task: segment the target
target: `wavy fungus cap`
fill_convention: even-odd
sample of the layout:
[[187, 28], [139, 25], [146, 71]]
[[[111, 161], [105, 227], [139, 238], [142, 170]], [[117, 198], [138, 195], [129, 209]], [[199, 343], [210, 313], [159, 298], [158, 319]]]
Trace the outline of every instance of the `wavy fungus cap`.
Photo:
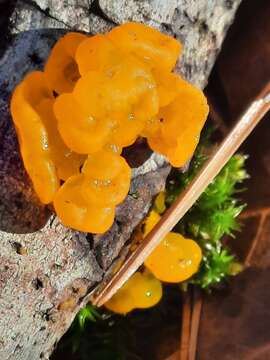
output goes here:
[[93, 36], [72, 32], [66, 34], [54, 46], [45, 66], [44, 72], [34, 72], [26, 76], [14, 91], [11, 101], [11, 112], [18, 136], [22, 158], [35, 190], [41, 201], [45, 204], [53, 203], [56, 213], [65, 225], [78, 230], [95, 233], [103, 233], [109, 229], [114, 221], [115, 207], [125, 199], [129, 191], [131, 176], [131, 170], [121, 154], [122, 149], [133, 144], [140, 137], [145, 137], [153, 150], [165, 155], [173, 166], [179, 167], [189, 160], [198, 142], [200, 133], [208, 113], [207, 102], [202, 92], [184, 80], [172, 71], [180, 55], [182, 46], [177, 40], [145, 25], [131, 22], [117, 27], [107, 33]]

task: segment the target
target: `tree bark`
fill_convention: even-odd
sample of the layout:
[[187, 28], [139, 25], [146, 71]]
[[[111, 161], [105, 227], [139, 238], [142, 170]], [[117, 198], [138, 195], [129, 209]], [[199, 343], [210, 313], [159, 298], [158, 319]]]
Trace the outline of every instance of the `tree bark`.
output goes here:
[[11, 91], [26, 73], [34, 69], [41, 69], [54, 42], [67, 30], [75, 30], [93, 33], [108, 30], [116, 24], [131, 20], [144, 22], [175, 36], [184, 43], [184, 52], [176, 69], [186, 78], [202, 88], [206, 85], [207, 79], [222, 43], [223, 39], [241, 0], [203, 0], [199, 1], [179, 0], [101, 0], [97, 1], [79, 0], [66, 1], [54, 0], [19, 0], [15, 3], [10, 19], [9, 30], [12, 35], [11, 45], [1, 42], [0, 77], [0, 228], [1, 245], [0, 260], [0, 358], [17, 360], [34, 359], [48, 359], [58, 341], [68, 328], [77, 312], [89, 299], [89, 293], [108, 276], [116, 261], [127, 253], [133, 231], [149, 210], [153, 196], [163, 189], [170, 168], [164, 158], [155, 154], [148, 154], [144, 145], [138, 144], [133, 148], [143, 160], [133, 168], [133, 177], [130, 191], [126, 200], [118, 207], [115, 221], [112, 227], [106, 234], [97, 236], [78, 232], [65, 228], [52, 213], [50, 207], [44, 207], [37, 199], [21, 162], [15, 133], [10, 117], [8, 105]]

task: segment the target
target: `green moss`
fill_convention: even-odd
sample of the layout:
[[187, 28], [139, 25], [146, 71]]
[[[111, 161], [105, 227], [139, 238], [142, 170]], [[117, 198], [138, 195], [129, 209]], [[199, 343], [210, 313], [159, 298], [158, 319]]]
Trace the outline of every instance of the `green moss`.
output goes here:
[[[195, 204], [176, 226], [175, 230], [197, 241], [201, 247], [203, 252], [203, 259], [199, 271], [189, 282], [194, 283], [204, 288], [209, 288], [219, 283], [223, 279], [233, 274], [231, 270], [232, 266], [235, 262], [235, 257], [223, 246], [222, 239], [224, 235], [234, 237], [235, 232], [240, 231], [240, 225], [237, 218], [245, 206], [238, 199], [238, 194], [243, 190], [242, 183], [248, 176], [244, 167], [247, 156], [236, 153], [228, 162], [207, 188]], [[208, 136], [206, 140], [202, 140], [195, 153], [188, 170], [184, 174], [174, 172], [167, 185], [166, 194], [166, 202], [167, 206], [171, 205], [175, 200], [181, 191], [190, 183], [197, 173], [208, 157], [209, 141]]]

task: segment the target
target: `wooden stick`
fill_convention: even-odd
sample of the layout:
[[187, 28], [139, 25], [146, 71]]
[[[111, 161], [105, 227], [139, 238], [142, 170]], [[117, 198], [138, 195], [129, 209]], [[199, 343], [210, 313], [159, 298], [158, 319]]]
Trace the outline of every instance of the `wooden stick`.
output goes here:
[[196, 358], [197, 345], [199, 329], [200, 320], [201, 316], [202, 302], [202, 294], [200, 290], [193, 287], [193, 304], [191, 320], [190, 336], [189, 347], [189, 353], [188, 360], [195, 360]]
[[270, 107], [270, 82], [257, 100], [253, 101], [249, 107], [240, 118], [234, 127], [212, 156], [206, 163], [191, 183], [180, 195], [170, 208], [167, 210], [158, 223], [140, 244], [137, 248], [126, 260], [117, 273], [116, 272], [102, 290], [93, 297], [92, 301], [96, 306], [101, 306], [111, 298], [116, 292], [142, 264], [160, 242], [173, 228], [192, 206], [223, 167], [263, 117]]
[[182, 310], [182, 322], [181, 333], [180, 344], [179, 355], [178, 360], [189, 360], [189, 346], [190, 342], [191, 320], [191, 313], [192, 309], [191, 296], [191, 292], [188, 288], [187, 292], [183, 292], [182, 297], [183, 301]]

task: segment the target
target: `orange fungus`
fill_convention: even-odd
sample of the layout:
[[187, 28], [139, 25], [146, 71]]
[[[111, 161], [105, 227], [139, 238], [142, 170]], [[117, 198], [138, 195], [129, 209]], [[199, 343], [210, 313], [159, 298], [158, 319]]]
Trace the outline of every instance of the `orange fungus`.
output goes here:
[[[196, 273], [200, 264], [202, 257], [202, 253], [201, 249], [197, 243], [191, 239], [187, 239], [178, 233], [170, 232], [165, 237], [144, 262], [145, 267], [152, 272], [153, 275], [158, 279], [165, 282], [176, 283], [186, 280]], [[144, 233], [145, 237], [160, 220], [160, 216], [156, 211], [152, 210], [145, 221]]]
[[[166, 156], [173, 166], [181, 166], [190, 159], [198, 142], [200, 133], [207, 116], [208, 108], [206, 100], [202, 92], [173, 72], [175, 66], [181, 52], [181, 44], [175, 39], [143, 24], [131, 22], [116, 27], [108, 33], [91, 36], [73, 32], [68, 33], [56, 42], [42, 72], [38, 70], [27, 75], [15, 89], [11, 101], [11, 112], [19, 140], [21, 153], [25, 168], [42, 203], [46, 204], [53, 203], [57, 214], [66, 226], [86, 232], [103, 233], [111, 227], [114, 219], [115, 207], [121, 203], [128, 194], [131, 178], [131, 170], [121, 153], [123, 148], [134, 144], [138, 137], [146, 137], [151, 149]], [[143, 276], [139, 274], [134, 278]]]
[[125, 314], [129, 312], [134, 309], [138, 308], [142, 309], [151, 307], [157, 304], [160, 300], [162, 296], [162, 286], [161, 282], [157, 279], [149, 272], [145, 271], [144, 273], [137, 272], [131, 276], [129, 280], [118, 291], [105, 305], [106, 308], [116, 313]]

